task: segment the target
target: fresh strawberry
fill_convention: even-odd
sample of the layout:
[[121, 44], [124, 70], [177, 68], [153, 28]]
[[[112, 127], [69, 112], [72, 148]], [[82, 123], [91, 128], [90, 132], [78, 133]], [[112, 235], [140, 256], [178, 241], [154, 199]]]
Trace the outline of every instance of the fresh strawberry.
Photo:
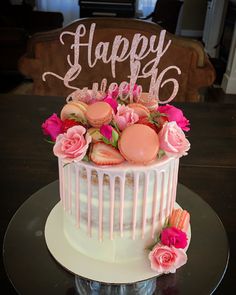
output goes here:
[[147, 117], [141, 117], [138, 122], [139, 124], [143, 124], [148, 126], [152, 128], [156, 133], [159, 133], [162, 128], [163, 124], [168, 121], [168, 117], [166, 115], [159, 112], [153, 112]]
[[119, 152], [119, 151], [110, 145], [108, 145], [102, 142], [96, 142], [92, 147], [90, 154], [90, 158], [95, 164], [100, 165], [114, 165], [122, 163], [125, 159], [123, 157]]
[[79, 125], [79, 123], [72, 119], [65, 119], [63, 122], [62, 129], [64, 134], [69, 128], [70, 128], [74, 126]]
[[138, 122], [136, 123], [142, 124], [148, 126], [154, 130], [154, 131], [158, 133], [158, 129], [157, 127], [152, 121], [150, 117], [144, 116], [146, 117], [140, 117]]

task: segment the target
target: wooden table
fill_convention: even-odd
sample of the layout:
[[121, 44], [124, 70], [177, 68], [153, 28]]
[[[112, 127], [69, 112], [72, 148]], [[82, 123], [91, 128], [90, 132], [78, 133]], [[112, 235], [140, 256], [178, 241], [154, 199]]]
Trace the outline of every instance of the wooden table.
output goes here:
[[[179, 174], [179, 181], [202, 197], [215, 211], [223, 222], [227, 232], [231, 249], [230, 263], [226, 274], [215, 294], [230, 294], [234, 284], [234, 278], [236, 271], [235, 263], [236, 229], [235, 213], [236, 205], [235, 197], [236, 163], [236, 104], [210, 104], [204, 103], [198, 104], [180, 103], [175, 105], [181, 107], [191, 122], [191, 130], [188, 135], [192, 146], [188, 156], [181, 159], [181, 164]], [[16, 210], [29, 196], [42, 187], [58, 178], [57, 160], [52, 153], [52, 146], [44, 142], [41, 127], [42, 122], [54, 112], [58, 113], [65, 102], [64, 98], [31, 96], [0, 95], [1, 117], [0, 157], [1, 161], [1, 207], [0, 221], [1, 243], [9, 222]], [[13, 289], [7, 279], [1, 264], [0, 273], [1, 284], [0, 289], [5, 288], [4, 294], [15, 294]]]

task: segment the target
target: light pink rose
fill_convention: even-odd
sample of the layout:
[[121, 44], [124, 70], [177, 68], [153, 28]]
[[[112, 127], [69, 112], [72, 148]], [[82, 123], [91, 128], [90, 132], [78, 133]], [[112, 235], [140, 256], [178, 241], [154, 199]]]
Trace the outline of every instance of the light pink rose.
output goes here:
[[87, 151], [89, 144], [91, 141], [91, 136], [87, 133], [84, 138], [84, 134], [86, 133], [86, 129], [82, 126], [81, 127], [80, 125], [69, 128], [66, 133], [62, 134], [61, 134], [57, 137], [56, 142], [53, 149], [54, 154], [58, 157], [64, 160], [65, 163], [76, 162], [81, 161], [85, 155]]
[[50, 136], [52, 141], [55, 141], [57, 137], [61, 132], [62, 134], [62, 129], [63, 123], [61, 119], [54, 113], [54, 114], [49, 117], [41, 126], [44, 134]]
[[189, 125], [190, 124], [188, 119], [184, 116], [182, 110], [179, 109], [171, 105], [168, 104], [164, 106], [159, 106], [157, 110], [158, 111], [161, 113], [165, 113], [167, 116], [169, 121], [176, 121], [177, 125], [183, 130], [185, 131], [189, 131], [190, 130]]
[[161, 233], [161, 241], [163, 245], [169, 246], [173, 246], [176, 248], [180, 248], [184, 249], [187, 245], [187, 237], [186, 233], [175, 227], [168, 227], [164, 229], [163, 229]]
[[186, 138], [184, 133], [180, 127], [178, 126], [176, 122], [168, 122], [163, 125], [163, 126], [161, 130], [158, 135], [159, 135], [160, 149], [164, 150], [167, 156], [175, 156], [180, 157], [184, 155], [187, 155], [187, 152], [190, 148], [190, 144], [188, 140]]
[[117, 109], [117, 113], [114, 116], [114, 120], [118, 126], [118, 127], [121, 131], [123, 130], [127, 127], [135, 123], [139, 120], [139, 118], [138, 114], [135, 113], [133, 109], [128, 107], [129, 106], [122, 105], [118, 105]]
[[151, 263], [151, 268], [155, 271], [159, 273], [165, 273], [163, 274], [171, 273], [175, 273], [178, 268], [184, 265], [187, 261], [187, 256], [184, 250], [166, 246], [159, 243], [153, 249], [149, 254], [149, 259]]

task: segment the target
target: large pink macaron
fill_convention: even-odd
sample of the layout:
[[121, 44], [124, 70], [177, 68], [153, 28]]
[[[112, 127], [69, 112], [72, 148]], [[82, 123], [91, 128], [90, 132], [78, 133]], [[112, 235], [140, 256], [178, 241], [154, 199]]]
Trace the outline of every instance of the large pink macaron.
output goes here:
[[159, 139], [157, 133], [153, 129], [148, 126], [141, 124], [135, 124], [128, 127], [123, 131], [119, 140], [118, 145], [120, 152], [127, 161], [131, 163], [138, 164], [147, 164], [151, 162], [156, 159], [159, 149]]
[[108, 103], [104, 102], [96, 102], [96, 103], [89, 105], [86, 112], [86, 117], [91, 126], [98, 128], [105, 124], [109, 124], [112, 119], [112, 109], [110, 105]]

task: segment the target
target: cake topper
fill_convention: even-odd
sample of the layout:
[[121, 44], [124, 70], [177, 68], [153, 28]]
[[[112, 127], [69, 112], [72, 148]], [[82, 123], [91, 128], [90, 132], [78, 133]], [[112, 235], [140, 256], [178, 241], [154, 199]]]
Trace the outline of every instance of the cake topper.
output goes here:
[[[96, 32], [96, 23], [92, 23], [88, 31], [84, 24], [79, 24], [75, 32], [67, 31], [62, 32], [60, 36], [60, 41], [63, 46], [65, 44], [63, 39], [64, 35], [70, 35], [74, 37], [74, 43], [70, 45], [73, 53], [67, 55], [67, 62], [70, 67], [63, 77], [53, 72], [46, 72], [42, 75], [43, 81], [46, 81], [46, 76], [51, 75], [63, 81], [64, 85], [68, 88], [75, 90], [68, 98], [73, 98], [73, 93], [83, 95], [87, 94], [88, 88], [79, 89], [79, 88], [70, 84], [80, 75], [82, 70], [80, 49], [85, 46], [88, 50], [87, 59], [87, 63], [90, 68], [94, 68], [99, 60], [106, 64], [110, 64], [111, 73], [113, 78], [116, 79], [116, 64], [129, 59], [130, 69], [129, 82], [123, 82], [118, 86], [115, 82], [108, 85], [106, 77], [103, 78], [99, 87], [98, 82], [94, 82], [90, 94], [95, 96], [99, 93], [105, 93], [107, 87], [109, 92], [118, 87], [119, 94], [123, 100], [133, 102], [133, 90], [138, 79], [144, 78], [150, 78], [150, 82], [148, 95], [146, 99], [151, 100], [155, 98], [159, 103], [164, 104], [168, 103], [173, 100], [177, 93], [179, 88], [179, 82], [174, 78], [165, 79], [165, 74], [171, 70], [175, 70], [179, 76], [182, 72], [177, 66], [171, 65], [159, 72], [158, 66], [161, 59], [171, 45], [171, 40], [165, 42], [166, 31], [161, 29], [159, 40], [157, 35], [153, 35], [149, 38], [139, 33], [135, 33], [131, 41], [121, 35], [116, 35], [112, 42], [100, 42], [94, 46], [94, 35]], [[168, 83], [173, 83], [173, 89], [171, 95], [163, 101], [160, 101], [159, 90]], [[151, 53], [154, 55], [154, 58], [142, 66], [141, 61]], [[142, 91], [142, 87], [138, 86], [137, 92], [139, 101]], [[88, 41], [83, 43], [82, 39], [83, 36], [88, 36]], [[129, 92], [124, 95], [124, 91], [127, 87], [129, 84]]]

